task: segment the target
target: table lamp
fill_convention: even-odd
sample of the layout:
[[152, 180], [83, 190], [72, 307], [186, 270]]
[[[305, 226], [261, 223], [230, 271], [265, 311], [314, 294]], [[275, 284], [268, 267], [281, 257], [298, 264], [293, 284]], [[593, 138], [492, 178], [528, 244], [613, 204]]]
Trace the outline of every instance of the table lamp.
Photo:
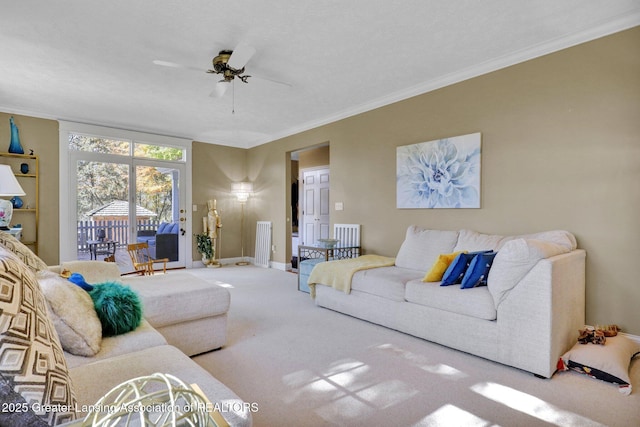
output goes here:
[[[0, 165], [0, 197], [24, 196], [25, 192], [24, 191], [15, 177], [9, 165]], [[0, 229], [4, 230], [8, 230], [13, 212], [13, 205], [10, 200], [0, 199]]]

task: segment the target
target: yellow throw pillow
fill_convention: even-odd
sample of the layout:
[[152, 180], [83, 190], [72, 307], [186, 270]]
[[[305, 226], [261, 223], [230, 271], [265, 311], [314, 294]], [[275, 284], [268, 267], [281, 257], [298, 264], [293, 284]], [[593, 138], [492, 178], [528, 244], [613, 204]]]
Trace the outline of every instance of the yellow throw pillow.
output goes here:
[[424, 282], [437, 282], [441, 281], [444, 274], [447, 269], [456, 257], [458, 255], [463, 252], [466, 253], [466, 251], [460, 251], [449, 254], [440, 254], [430, 269], [422, 280]]

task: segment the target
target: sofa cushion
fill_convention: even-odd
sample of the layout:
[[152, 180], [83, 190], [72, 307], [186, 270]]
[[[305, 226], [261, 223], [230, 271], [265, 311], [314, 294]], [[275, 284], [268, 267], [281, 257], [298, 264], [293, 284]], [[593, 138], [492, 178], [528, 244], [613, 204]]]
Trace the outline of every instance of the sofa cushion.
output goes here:
[[9, 233], [0, 230], [0, 245], [4, 246], [8, 250], [14, 253], [25, 265], [31, 269], [34, 273], [48, 268], [45, 262], [36, 255], [25, 245]]
[[424, 272], [392, 266], [390, 267], [383, 267], [359, 271], [354, 274], [351, 283], [351, 289], [379, 296], [396, 301], [405, 301], [405, 284], [410, 280], [422, 278]]
[[73, 368], [69, 371], [78, 391], [80, 408], [88, 408], [99, 400], [105, 394], [114, 387], [126, 381], [137, 377], [150, 375], [158, 372], [170, 374], [189, 384], [197, 384], [211, 403], [221, 408], [222, 414], [230, 426], [250, 426], [252, 422], [252, 417], [248, 406], [232, 391], [183, 353], [173, 346], [165, 345], [122, 355]]
[[64, 350], [71, 353], [82, 356], [93, 356], [99, 351], [102, 338], [102, 328], [101, 323], [96, 313], [92, 299], [86, 291], [55, 273], [48, 271], [42, 271], [36, 276], [40, 287], [47, 301], [50, 315]]
[[106, 281], [120, 279], [120, 271], [117, 264], [112, 262], [104, 262], [88, 261], [84, 261], [70, 261], [61, 263], [60, 268], [62, 270], [66, 270], [72, 273], [78, 273], [83, 276], [87, 283], [94, 284]]
[[[8, 394], [6, 383], [11, 384], [13, 391], [19, 393], [28, 405], [38, 402], [41, 410], [35, 412], [49, 424], [54, 425], [75, 419], [74, 407], [76, 400], [68, 372], [63, 350], [52, 322], [48, 315], [45, 298], [32, 271], [15, 255], [0, 246], [0, 373], [4, 387], [1, 393]], [[24, 426], [27, 420], [21, 420]]]
[[437, 258], [440, 254], [452, 252], [458, 238], [458, 231], [429, 230], [413, 225], [408, 227], [404, 240], [398, 252], [395, 265], [399, 267], [425, 272], [429, 270]]
[[485, 320], [495, 320], [498, 316], [491, 296], [486, 287], [479, 287], [462, 290], [456, 286], [440, 286], [436, 283], [426, 283], [419, 280], [411, 280], [406, 283], [406, 301], [412, 303], [434, 308]]
[[454, 252], [449, 254], [440, 254], [432, 266], [423, 279], [424, 282], [437, 282], [441, 281], [445, 272], [449, 266], [461, 252]]
[[477, 251], [492, 250], [497, 251], [503, 243], [505, 237], [500, 235], [492, 235], [480, 233], [472, 230], [463, 229], [459, 231], [459, 236], [454, 248], [453, 251], [465, 251], [472, 252]]
[[170, 223], [162, 222], [158, 227], [156, 234], [178, 234], [179, 230], [179, 225], [176, 221], [176, 223]]
[[84, 357], [65, 352], [68, 367], [72, 368], [99, 360], [105, 359], [141, 350], [147, 348], [159, 346], [168, 344], [163, 335], [152, 327], [144, 318], [140, 325], [133, 331], [125, 334], [109, 337], [104, 337], [101, 342], [100, 351], [92, 357]]
[[489, 272], [497, 252], [488, 252], [475, 255], [469, 265], [461, 282], [461, 289], [467, 289], [479, 286], [486, 286]]
[[151, 325], [157, 328], [164, 326], [223, 314], [228, 312], [230, 304], [230, 295], [228, 290], [213, 283], [208, 282], [185, 271], [173, 271], [166, 274], [157, 274], [150, 276], [123, 276], [120, 280], [137, 292], [143, 303], [144, 315]]
[[487, 281], [488, 288], [494, 300], [496, 309], [515, 285], [536, 265], [539, 260], [564, 253], [569, 252], [567, 247], [551, 242], [533, 239], [529, 240], [521, 238], [518, 238], [505, 243], [494, 259]]

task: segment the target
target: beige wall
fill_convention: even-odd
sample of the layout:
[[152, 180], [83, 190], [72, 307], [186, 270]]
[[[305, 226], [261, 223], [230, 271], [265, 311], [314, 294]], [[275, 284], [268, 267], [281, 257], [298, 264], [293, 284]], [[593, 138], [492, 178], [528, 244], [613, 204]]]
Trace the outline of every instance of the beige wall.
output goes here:
[[[203, 231], [202, 218], [207, 215], [207, 200], [216, 199], [218, 211], [221, 218], [222, 230], [220, 237], [218, 259], [241, 256], [240, 223], [241, 206], [230, 192], [232, 182], [239, 182], [247, 179], [246, 164], [247, 150], [198, 142], [194, 142], [192, 148], [193, 161], [192, 166], [192, 203], [197, 206], [197, 211], [192, 213], [193, 231], [196, 235]], [[251, 241], [248, 231], [245, 235], [245, 255]], [[198, 261], [201, 257], [196, 250], [195, 240], [193, 246], [193, 258]], [[252, 204], [250, 199], [247, 206]], [[247, 220], [247, 231], [249, 222]]]
[[[332, 222], [362, 224], [362, 243], [366, 252], [395, 256], [409, 224], [442, 229], [469, 228], [488, 233], [513, 234], [553, 229], [566, 229], [576, 234], [580, 247], [587, 250], [587, 322], [595, 324], [617, 323], [627, 332], [640, 334], [640, 286], [636, 278], [635, 263], [640, 257], [640, 222], [637, 215], [640, 210], [640, 56], [640, 28], [636, 28], [514, 66], [267, 144], [249, 150], [248, 169], [260, 192], [256, 202], [260, 206], [261, 218], [274, 221], [274, 244], [285, 248], [288, 230], [285, 153], [329, 141], [330, 145], [331, 181], [331, 203], [343, 201], [345, 210], [332, 212]], [[395, 155], [397, 146], [475, 132], [482, 132], [482, 209], [395, 209]], [[277, 262], [288, 262], [290, 254], [280, 250], [273, 256]]]
[[[48, 264], [53, 265], [58, 263], [59, 219], [59, 196], [58, 192], [59, 184], [58, 142], [59, 138], [58, 122], [56, 121], [0, 112], [0, 151], [7, 152], [10, 144], [10, 129], [9, 120], [12, 115], [18, 128], [22, 147], [27, 155], [31, 149], [39, 156], [39, 225], [38, 229], [39, 239], [39, 256]], [[29, 221], [23, 221], [16, 216], [14, 223], [18, 221], [23, 223], [23, 227], [28, 227]], [[23, 213], [23, 219], [32, 214]], [[29, 231], [24, 229], [25, 235]]]
[[[248, 150], [194, 142], [193, 147], [193, 202], [199, 210], [192, 213], [195, 234], [201, 231], [206, 201], [216, 197], [223, 222], [222, 257], [240, 256], [239, 226], [240, 206], [229, 194], [230, 182], [248, 179], [255, 183], [256, 194], [247, 203], [246, 253], [252, 256], [256, 219], [273, 221], [275, 261], [285, 263], [290, 259], [290, 152], [323, 144], [330, 143], [331, 203], [343, 201], [345, 210], [332, 212], [332, 222], [362, 224], [362, 243], [366, 252], [395, 256], [408, 224], [445, 229], [469, 228], [488, 233], [516, 234], [551, 229], [566, 229], [577, 235], [579, 246], [587, 250], [587, 322], [594, 324], [618, 323], [625, 331], [640, 335], [640, 289], [633, 266], [640, 257], [640, 222], [637, 215], [640, 210], [640, 78], [640, 28], [636, 28], [534, 60]], [[399, 210], [395, 208], [395, 147], [473, 132], [482, 132], [482, 209]], [[51, 265], [58, 262], [58, 228], [47, 224], [58, 224], [58, 124], [54, 121], [15, 115], [25, 149], [33, 148], [41, 161], [40, 237], [42, 258]], [[0, 148], [9, 146], [9, 114], [0, 113]]]
[[299, 162], [298, 166], [299, 170], [307, 168], [311, 168], [323, 166], [326, 166], [330, 164], [330, 148], [328, 144], [323, 146], [306, 150], [299, 152]]

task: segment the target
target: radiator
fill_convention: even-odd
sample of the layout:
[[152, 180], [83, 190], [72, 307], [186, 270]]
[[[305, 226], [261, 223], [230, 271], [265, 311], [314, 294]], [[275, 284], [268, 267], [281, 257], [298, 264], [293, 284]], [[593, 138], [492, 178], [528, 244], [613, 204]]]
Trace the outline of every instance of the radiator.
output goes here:
[[255, 257], [254, 264], [257, 266], [269, 268], [270, 266], [271, 240], [271, 231], [272, 229], [271, 222], [267, 221], [258, 221], [257, 224], [256, 236]]
[[340, 240], [339, 246], [360, 246], [360, 224], [334, 224], [334, 238]]

